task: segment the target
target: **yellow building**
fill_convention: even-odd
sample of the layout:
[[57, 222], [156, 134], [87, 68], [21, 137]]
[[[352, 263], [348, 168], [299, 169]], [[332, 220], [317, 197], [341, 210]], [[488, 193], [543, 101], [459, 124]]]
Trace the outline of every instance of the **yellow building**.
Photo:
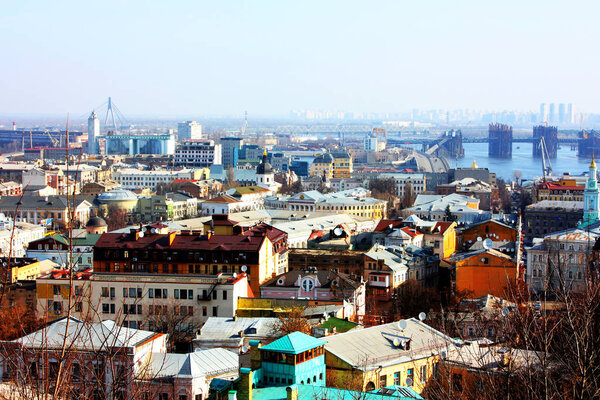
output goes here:
[[309, 172], [311, 176], [317, 176], [321, 177], [324, 176], [328, 178], [332, 178], [334, 173], [333, 160], [332, 155], [328, 153], [324, 153], [316, 156], [312, 164], [311, 164]]
[[331, 154], [333, 161], [333, 178], [350, 178], [353, 171], [353, 160], [351, 155], [347, 152], [335, 152]]
[[28, 280], [32, 280], [36, 279], [40, 275], [46, 274], [54, 270], [60, 266], [56, 263], [48, 259], [40, 261], [36, 261], [26, 265], [20, 265], [14, 266], [10, 268], [10, 283], [14, 283], [18, 281]]
[[362, 382], [363, 390], [370, 391], [392, 385], [400, 385], [410, 387], [418, 393], [422, 392], [430, 378], [437, 374], [440, 358], [457, 350], [456, 342], [451, 338], [418, 320], [412, 318], [406, 320], [375, 326], [360, 330], [355, 330], [324, 338], [327, 342], [325, 359], [327, 370], [327, 381], [342, 387], [348, 382]]

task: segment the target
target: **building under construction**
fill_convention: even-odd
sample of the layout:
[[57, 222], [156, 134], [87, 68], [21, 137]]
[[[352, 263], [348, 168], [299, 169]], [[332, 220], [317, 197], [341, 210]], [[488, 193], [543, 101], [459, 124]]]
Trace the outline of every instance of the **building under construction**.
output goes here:
[[598, 157], [600, 153], [600, 132], [592, 130], [588, 132], [584, 131], [580, 132], [579, 136], [580, 136], [578, 144], [578, 156], [585, 158], [590, 158], [594, 156]]
[[512, 158], [512, 151], [513, 131], [511, 126], [497, 123], [489, 125], [489, 141], [488, 154], [490, 157], [501, 158]]
[[546, 148], [547, 154], [549, 158], [557, 158], [558, 141], [557, 128], [556, 126], [546, 126], [540, 125], [533, 128], [533, 147], [532, 153], [533, 157], [542, 157], [542, 137]]
[[461, 130], [451, 130], [443, 133], [441, 137], [437, 140], [423, 145], [423, 151], [438, 157], [446, 157], [451, 159], [464, 157], [463, 138]]

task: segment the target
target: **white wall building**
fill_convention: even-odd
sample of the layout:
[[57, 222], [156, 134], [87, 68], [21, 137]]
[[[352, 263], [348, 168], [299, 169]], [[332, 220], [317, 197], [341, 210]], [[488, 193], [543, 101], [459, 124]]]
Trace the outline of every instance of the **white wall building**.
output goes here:
[[175, 164], [179, 166], [192, 167], [209, 167], [212, 165], [220, 165], [222, 162], [222, 153], [221, 144], [215, 144], [213, 140], [203, 141], [185, 140], [177, 146], [174, 158]]
[[194, 121], [187, 121], [185, 122], [178, 123], [178, 140], [195, 139], [202, 139], [202, 125]]
[[145, 187], [154, 189], [159, 182], [168, 183], [176, 179], [193, 179], [193, 170], [187, 169], [183, 169], [178, 171], [166, 170], [142, 170], [131, 168], [124, 168], [113, 171], [113, 180], [121, 184], [122, 188], [127, 190], [131, 190]]
[[423, 193], [426, 189], [426, 178], [424, 174], [417, 173], [415, 174], [382, 174], [381, 177], [384, 178], [390, 178], [394, 179], [397, 191], [397, 196], [401, 197], [405, 194], [405, 190], [408, 184], [410, 184], [412, 189], [413, 194], [416, 195]]

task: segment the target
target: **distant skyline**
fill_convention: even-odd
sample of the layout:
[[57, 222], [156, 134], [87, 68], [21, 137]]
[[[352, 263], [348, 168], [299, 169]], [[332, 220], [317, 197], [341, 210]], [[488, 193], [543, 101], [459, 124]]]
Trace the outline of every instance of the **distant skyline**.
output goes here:
[[0, 40], [3, 59], [0, 65], [0, 114], [55, 115], [70, 113], [78, 118], [111, 96], [126, 116], [178, 117], [212, 115], [236, 115], [289, 116], [292, 110], [301, 109], [359, 112], [405, 112], [413, 108], [428, 109], [518, 110], [538, 112], [540, 103], [575, 103], [578, 112], [600, 113], [600, 99], [595, 93], [600, 81], [600, 56], [596, 50], [596, 38], [600, 37], [600, 28], [596, 21], [600, 8], [598, 1], [505, 1], [500, 3], [475, 1], [295, 1], [254, 1], [215, 2], [193, 1], [162, 2], [154, 1], [54, 2], [34, 1], [4, 2], [0, 16]]

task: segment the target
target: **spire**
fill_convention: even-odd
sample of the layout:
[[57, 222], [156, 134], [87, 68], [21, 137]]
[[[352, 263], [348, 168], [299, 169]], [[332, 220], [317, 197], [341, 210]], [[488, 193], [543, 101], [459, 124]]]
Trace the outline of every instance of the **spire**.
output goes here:
[[265, 147], [263, 154], [263, 156], [267, 156], [267, 151]]
[[596, 165], [595, 161], [595, 157], [593, 154], [592, 160], [590, 166], [590, 168], [597, 168]]
[[477, 169], [478, 167], [477, 163], [476, 165], [476, 161], [474, 158], [473, 163], [471, 167], [473, 169]]

